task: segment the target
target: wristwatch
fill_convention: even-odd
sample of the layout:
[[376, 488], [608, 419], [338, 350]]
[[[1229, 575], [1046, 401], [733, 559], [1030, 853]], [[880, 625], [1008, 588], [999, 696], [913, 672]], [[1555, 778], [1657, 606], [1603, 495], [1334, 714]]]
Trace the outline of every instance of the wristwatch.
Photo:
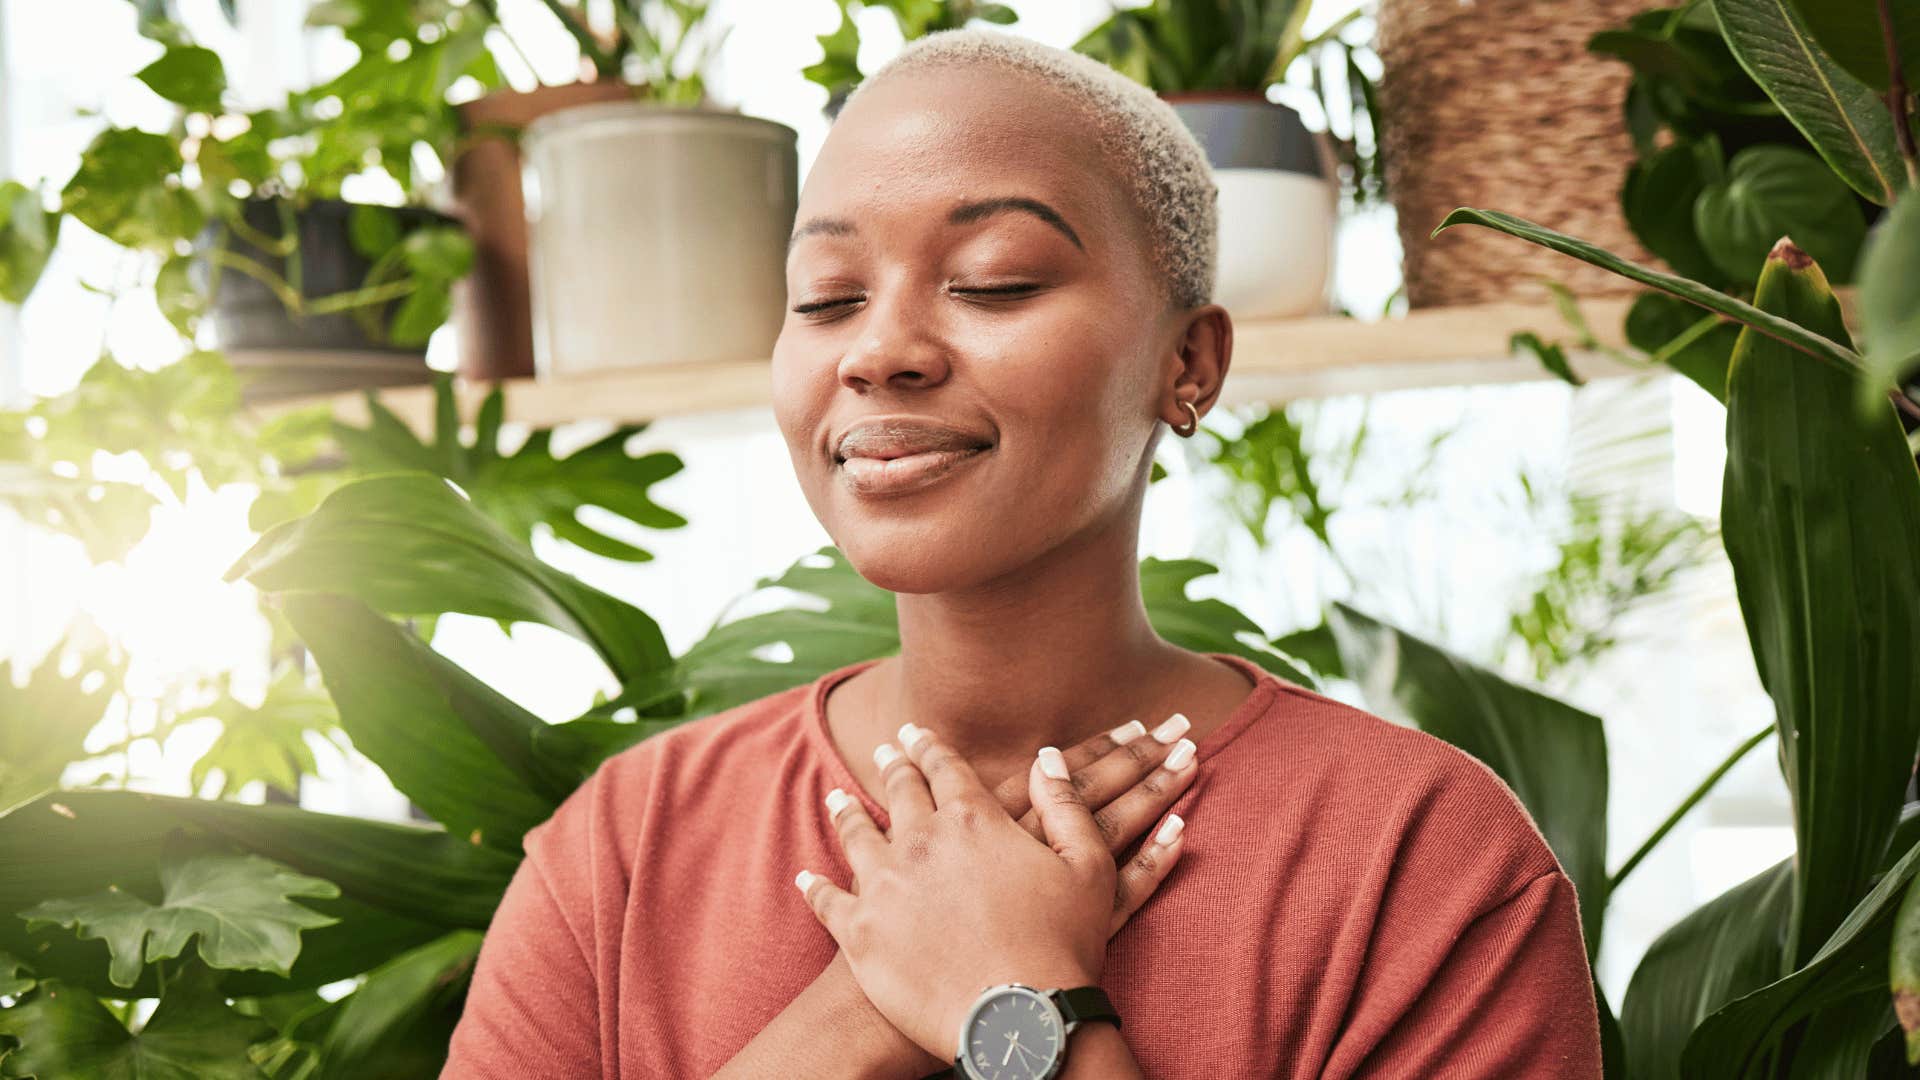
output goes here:
[[1014, 982], [990, 987], [983, 991], [967, 1013], [959, 1034], [955, 1073], [965, 1080], [1048, 1080], [1063, 1071], [1067, 1056], [1068, 1038], [1081, 1022], [1110, 1021], [1118, 1028], [1122, 1021], [1104, 991], [1097, 985], [1045, 991]]

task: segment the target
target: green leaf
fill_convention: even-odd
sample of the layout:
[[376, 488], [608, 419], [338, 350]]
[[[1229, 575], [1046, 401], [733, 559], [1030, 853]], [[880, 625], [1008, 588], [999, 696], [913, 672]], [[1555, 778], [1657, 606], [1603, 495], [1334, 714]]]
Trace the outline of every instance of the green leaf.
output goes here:
[[[1884, 93], [1890, 86], [1890, 72], [1887, 61], [1887, 35], [1880, 17], [1878, 0], [1791, 0], [1818, 43], [1833, 60], [1872, 89]], [[1902, 0], [1886, 0], [1886, 10], [1893, 24], [1895, 49], [1907, 77], [1908, 93], [1914, 92], [1920, 67], [1920, 8]]]
[[10, 953], [0, 949], [0, 996], [19, 996], [34, 986], [37, 980], [32, 975], [32, 969]]
[[422, 1023], [438, 1012], [458, 1013], [483, 940], [481, 932], [473, 930], [455, 931], [390, 960], [369, 972], [364, 984], [342, 1000], [333, 1023], [328, 1027], [321, 1049], [321, 1080], [354, 1080], [376, 1067], [392, 1069], [398, 1056], [419, 1051]]
[[319, 664], [342, 722], [355, 747], [384, 771], [396, 787], [455, 834], [511, 852], [519, 852], [522, 834], [548, 817], [579, 780], [554, 770], [533, 753], [533, 733], [546, 725], [438, 653], [414, 636], [347, 597], [296, 593], [283, 599], [286, 616]]
[[193, 239], [204, 223], [204, 212], [189, 192], [179, 185], [178, 174], [184, 163], [177, 145], [165, 136], [133, 129], [110, 128], [101, 132], [83, 152], [78, 169], [62, 191], [62, 210], [122, 247], [151, 249], [172, 256], [176, 242]]
[[355, 251], [369, 260], [377, 260], [400, 241], [402, 231], [397, 213], [391, 208], [383, 205], [364, 203], [353, 203], [349, 212], [348, 229], [350, 243]]
[[803, 69], [802, 73], [805, 78], [825, 88], [831, 95], [845, 92], [861, 81], [862, 76], [857, 63], [860, 36], [848, 6], [848, 0], [838, 0], [840, 21], [831, 33], [816, 36], [816, 40], [822, 49], [822, 58]]
[[301, 775], [315, 775], [315, 758], [306, 737], [310, 734], [337, 742], [344, 753], [347, 749], [332, 700], [323, 691], [307, 686], [305, 676], [297, 665], [285, 665], [268, 686], [263, 702], [256, 708], [231, 697], [228, 677], [222, 677], [220, 695], [212, 704], [181, 713], [181, 722], [208, 717], [221, 721], [221, 734], [193, 764], [190, 775], [191, 791], [201, 794], [211, 770], [221, 770], [220, 787], [209, 797], [221, 800], [254, 780], [298, 798]]
[[168, 984], [152, 1016], [137, 1034], [130, 1032], [92, 993], [47, 979], [17, 1006], [0, 1011], [0, 1036], [18, 1040], [18, 1047], [0, 1056], [0, 1077], [72, 1080], [263, 1080], [264, 1075], [247, 1054], [250, 1046], [273, 1036], [270, 1025], [232, 1010], [218, 988], [217, 973], [201, 965], [189, 965]]
[[[1920, 1064], [1920, 888], [1910, 884], [1895, 916], [1890, 954], [1889, 976], [1896, 1012], [1905, 1031], [1906, 1058], [1909, 1064]], [[4, 965], [0, 965], [0, 972], [4, 972]]]
[[[1246, 615], [1219, 599], [1189, 597], [1187, 587], [1195, 579], [1217, 573], [1217, 567], [1198, 559], [1163, 560], [1149, 556], [1140, 563], [1140, 579], [1143, 602], [1154, 631], [1168, 642], [1193, 651], [1230, 653], [1252, 661], [1275, 675], [1311, 690], [1317, 686], [1311, 677], [1271, 646], [1264, 631]], [[1245, 642], [1243, 636], [1252, 638], [1258, 645]]]
[[1496, 674], [1340, 602], [1333, 603], [1328, 616], [1347, 675], [1360, 684], [1367, 707], [1384, 717], [1417, 727], [1462, 749], [1490, 767], [1512, 790], [1529, 812], [1576, 889], [1590, 956], [1597, 952], [1608, 891], [1606, 852], [1607, 753], [1601, 719]]
[[1449, 213], [1434, 230], [1434, 234], [1457, 224], [1478, 224], [1547, 247], [1662, 291], [1732, 319], [1844, 370], [1858, 371], [1864, 361], [1850, 347], [1806, 329], [1797, 324], [1691, 280], [1632, 264], [1588, 243], [1502, 212], [1460, 207]]
[[1668, 263], [1675, 271], [1687, 277], [1713, 279], [1719, 274], [1695, 230], [1693, 208], [1709, 182], [1720, 178], [1724, 169], [1719, 141], [1710, 135], [1698, 140], [1679, 140], [1635, 162], [1629, 169], [1621, 193], [1622, 207], [1631, 228], [1647, 249]]
[[226, 581], [244, 576], [257, 587], [269, 593], [331, 592], [358, 598], [375, 609], [393, 615], [426, 615], [454, 611], [495, 619], [539, 622], [580, 638], [596, 650], [623, 685], [669, 666], [673, 660], [658, 625], [638, 608], [585, 585], [541, 561], [438, 477], [421, 473], [394, 473], [361, 479], [335, 490], [311, 515], [273, 527], [227, 571]]
[[1880, 205], [1890, 205], [1907, 184], [1890, 114], [1880, 95], [1836, 64], [1813, 38], [1791, 0], [1717, 0], [1712, 6], [1734, 55], [1839, 176], [1864, 197]]
[[1568, 384], [1577, 387], [1585, 384], [1571, 369], [1564, 350], [1559, 345], [1547, 343], [1531, 330], [1512, 334], [1509, 340], [1509, 351], [1525, 350], [1532, 353], [1546, 370]]
[[125, 660], [106, 667], [103, 656], [85, 656], [72, 677], [63, 677], [58, 669], [70, 637], [63, 636], [29, 675], [24, 687], [15, 685], [11, 661], [0, 672], [0, 815], [55, 788], [68, 764], [90, 757], [84, 750], [84, 740], [98, 723], [119, 688], [126, 667]]
[[0, 182], [0, 300], [15, 304], [23, 303], [36, 285], [51, 256], [59, 225], [59, 214], [43, 210], [39, 192], [14, 181]]
[[[1920, 478], [1890, 403], [1865, 420], [1855, 407], [1854, 378], [1748, 329], [1735, 349], [1728, 392], [1728, 452], [1722, 510], [1723, 536], [1761, 680], [1773, 700], [1800, 851], [1788, 960], [1798, 966], [1832, 933], [1869, 883], [1895, 825], [1920, 735], [1920, 668], [1909, 661], [1920, 649], [1920, 610], [1907, 599], [1920, 593]], [[1755, 296], [1757, 305], [1844, 343], [1847, 339], [1839, 307], [1818, 267], [1784, 240], [1769, 257]]]
[[190, 339], [195, 336], [198, 324], [208, 309], [209, 297], [191, 281], [190, 271], [194, 260], [189, 256], [175, 255], [164, 261], [156, 276], [154, 285], [157, 304], [164, 317], [184, 336]]
[[220, 97], [227, 85], [224, 69], [218, 56], [212, 50], [192, 45], [175, 45], [168, 48], [161, 57], [139, 71], [135, 76], [163, 98], [197, 112], [220, 113]]
[[1702, 314], [1698, 308], [1665, 293], [1648, 291], [1637, 296], [1626, 317], [1625, 333], [1631, 345], [1653, 354], [1652, 360], [1666, 365], [1696, 383], [1725, 405], [1727, 373], [1741, 327], [1714, 314]]
[[43, 923], [72, 928], [81, 939], [105, 939], [112, 953], [111, 980], [118, 986], [133, 987], [144, 963], [178, 957], [197, 934], [199, 956], [210, 966], [227, 969], [255, 969], [287, 974], [300, 950], [300, 931], [337, 921], [292, 902], [293, 897], [337, 897], [340, 889], [324, 879], [298, 874], [273, 861], [252, 854], [192, 853], [172, 840], [161, 856], [162, 901], [157, 905], [115, 886], [85, 897], [47, 900], [19, 912], [30, 930]]
[[426, 345], [435, 330], [446, 323], [452, 312], [452, 299], [450, 289], [439, 281], [428, 281], [419, 285], [402, 300], [396, 308], [387, 329], [388, 340], [392, 345], [417, 347]]
[[1708, 185], [1694, 205], [1695, 226], [1700, 239], [1719, 269], [1735, 282], [1755, 281], [1772, 245], [1783, 236], [1807, 238], [1799, 245], [1824, 266], [1836, 267], [1834, 281], [1849, 282], [1865, 233], [1865, 220], [1851, 190], [1819, 159], [1800, 150], [1776, 145], [1754, 145], [1734, 155], [1725, 181]]
[[471, 270], [475, 254], [473, 242], [463, 229], [452, 226], [434, 226], [414, 230], [402, 242], [402, 253], [408, 267], [417, 277], [448, 283], [463, 277]]
[[[1794, 1025], [1812, 1016], [1820, 1026], [1820, 1037], [1803, 1041], [1795, 1074], [1820, 1074], [1811, 1065], [1819, 1057], [1842, 1048], [1841, 1043], [1869, 1044], [1886, 1029], [1881, 1019], [1886, 1007], [1886, 959], [1891, 947], [1894, 916], [1908, 884], [1920, 869], [1920, 843], [1913, 845], [1848, 912], [1829, 938], [1796, 970], [1721, 1007], [1701, 1023], [1688, 1042], [1682, 1058], [1683, 1074], [1701, 1080], [1747, 1077]], [[1861, 997], [1872, 992], [1872, 1004], [1862, 1007]], [[1828, 1075], [1861, 1075], [1855, 1071]]]
[[1903, 384], [1913, 378], [1920, 363], [1920, 196], [1909, 191], [1875, 228], [1862, 255], [1859, 293], [1861, 322], [1865, 338], [1868, 375], [1859, 388], [1860, 407], [1863, 415], [1883, 407], [1888, 384]]

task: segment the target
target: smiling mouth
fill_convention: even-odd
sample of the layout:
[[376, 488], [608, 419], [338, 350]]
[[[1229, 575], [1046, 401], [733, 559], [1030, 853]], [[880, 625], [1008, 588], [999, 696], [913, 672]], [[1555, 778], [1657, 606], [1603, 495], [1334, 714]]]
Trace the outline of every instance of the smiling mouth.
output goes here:
[[887, 459], [872, 457], [855, 457], [837, 460], [837, 470], [857, 495], [892, 495], [923, 489], [952, 474], [967, 464], [991, 451], [990, 445], [975, 448], [931, 450]]

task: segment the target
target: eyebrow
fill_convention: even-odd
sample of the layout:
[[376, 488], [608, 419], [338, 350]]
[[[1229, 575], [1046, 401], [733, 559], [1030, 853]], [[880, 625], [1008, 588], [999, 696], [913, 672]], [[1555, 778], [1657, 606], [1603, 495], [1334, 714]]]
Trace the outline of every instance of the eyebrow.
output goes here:
[[[970, 224], [1002, 212], [1020, 212], [1032, 215], [1060, 232], [1080, 250], [1085, 251], [1084, 245], [1073, 228], [1057, 210], [1041, 200], [1019, 196], [1008, 196], [968, 201], [953, 208], [947, 215], [947, 223], [951, 225]], [[817, 233], [838, 236], [848, 236], [857, 234], [857, 227], [849, 219], [832, 217], [814, 217], [793, 232], [787, 245], [789, 253], [801, 238]]]

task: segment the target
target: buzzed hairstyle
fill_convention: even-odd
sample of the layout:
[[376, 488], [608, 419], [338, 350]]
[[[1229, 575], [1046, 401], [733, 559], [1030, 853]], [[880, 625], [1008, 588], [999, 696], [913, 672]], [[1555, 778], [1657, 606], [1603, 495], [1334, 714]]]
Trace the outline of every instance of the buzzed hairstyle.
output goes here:
[[1217, 190], [1203, 149], [1174, 110], [1151, 90], [1090, 57], [1000, 31], [972, 28], [935, 32], [908, 44], [898, 55], [857, 86], [848, 99], [848, 106], [865, 89], [897, 73], [946, 66], [989, 66], [1023, 73], [1062, 92], [1085, 111], [1102, 157], [1132, 197], [1147, 227], [1151, 262], [1173, 304], [1188, 308], [1209, 303], [1215, 286], [1218, 237]]

